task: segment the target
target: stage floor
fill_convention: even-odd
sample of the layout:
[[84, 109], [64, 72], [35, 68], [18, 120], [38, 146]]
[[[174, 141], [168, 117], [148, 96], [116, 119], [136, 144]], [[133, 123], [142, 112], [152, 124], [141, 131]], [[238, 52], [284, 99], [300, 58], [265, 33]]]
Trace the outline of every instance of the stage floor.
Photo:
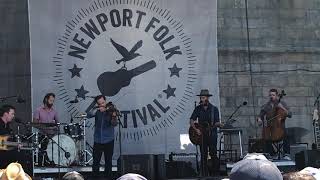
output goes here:
[[[58, 176], [60, 172], [60, 176], [63, 176], [66, 172], [75, 171], [87, 176], [88, 177], [90, 177], [92, 170], [91, 166], [73, 166], [71, 167], [59, 167], [61, 168], [55, 167], [34, 167], [34, 176], [37, 177], [58, 177]], [[273, 160], [273, 161], [277, 166], [280, 170], [283, 173], [295, 171], [295, 163], [294, 161], [282, 160]], [[228, 177], [226, 176], [221, 176], [217, 177], [204, 177], [202, 178], [198, 177], [178, 178], [174, 178], [169, 180], [182, 180], [180, 179], [189, 180], [194, 180], [198, 179], [209, 180], [218, 180], [223, 179]], [[227, 163], [226, 166], [227, 173], [225, 174], [229, 174], [231, 170], [235, 163]], [[118, 170], [116, 166], [115, 165], [112, 169], [114, 175], [118, 175], [120, 174], [116, 171]], [[102, 172], [104, 171], [104, 167], [100, 167], [100, 171]]]
[[[72, 171], [76, 171], [80, 173], [88, 173], [92, 172], [92, 167], [90, 166], [73, 166], [69, 167], [59, 167], [61, 168], [55, 167], [35, 167], [34, 170], [34, 174], [55, 174], [61, 172], [59, 173], [64, 173]], [[115, 172], [117, 172], [117, 167], [112, 167], [112, 171]], [[100, 170], [101, 172], [104, 171], [104, 167], [100, 167]]]

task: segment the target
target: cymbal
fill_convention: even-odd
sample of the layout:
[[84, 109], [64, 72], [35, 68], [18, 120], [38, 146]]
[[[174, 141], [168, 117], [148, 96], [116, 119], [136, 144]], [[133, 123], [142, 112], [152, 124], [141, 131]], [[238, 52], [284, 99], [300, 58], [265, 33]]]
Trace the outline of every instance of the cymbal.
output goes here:
[[46, 123], [32, 122], [28, 122], [27, 125], [29, 125], [33, 127], [54, 127], [62, 125], [66, 125], [66, 123]]
[[87, 114], [81, 114], [77, 116], [72, 117], [75, 118], [83, 118], [87, 117]]

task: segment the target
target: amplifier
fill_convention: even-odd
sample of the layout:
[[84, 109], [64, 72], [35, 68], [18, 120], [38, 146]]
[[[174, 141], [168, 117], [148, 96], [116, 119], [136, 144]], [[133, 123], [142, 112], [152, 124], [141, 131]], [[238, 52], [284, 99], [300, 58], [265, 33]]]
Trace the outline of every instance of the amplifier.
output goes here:
[[320, 168], [320, 150], [305, 150], [300, 152], [295, 155], [296, 167], [299, 171], [300, 170], [306, 167], [311, 167]]
[[296, 144], [290, 145], [290, 157], [293, 161], [295, 159], [295, 155], [300, 152], [308, 149], [308, 144], [304, 144], [300, 143], [302, 144]]
[[141, 175], [147, 178], [147, 179], [158, 180], [162, 180], [167, 179], [166, 177], [165, 162], [165, 156], [164, 154], [158, 155], [152, 155], [147, 154], [143, 155], [122, 155], [118, 160], [118, 168], [120, 171], [122, 175], [128, 173], [136, 173]]

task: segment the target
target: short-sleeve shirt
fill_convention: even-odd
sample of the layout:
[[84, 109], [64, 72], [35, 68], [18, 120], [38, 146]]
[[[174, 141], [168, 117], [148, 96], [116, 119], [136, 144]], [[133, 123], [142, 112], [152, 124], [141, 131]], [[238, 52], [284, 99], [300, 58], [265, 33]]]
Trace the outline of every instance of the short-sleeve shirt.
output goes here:
[[280, 106], [286, 110], [289, 118], [291, 117], [292, 113], [289, 108], [287, 104], [282, 100], [283, 101], [274, 103], [270, 101], [269, 101], [261, 107], [261, 110], [259, 116], [262, 119], [260, 120], [265, 120], [265, 116], [267, 113], [272, 111], [274, 107], [279, 106]]
[[[50, 109], [48, 109], [43, 106], [42, 106], [38, 108], [37, 108], [35, 112], [34, 113], [33, 118], [37, 120], [36, 122], [41, 123], [57, 123], [59, 122], [58, 118], [58, 114], [56, 110], [52, 108]], [[39, 128], [40, 132], [50, 135], [53, 135], [57, 133], [57, 129], [53, 127], [50, 128], [40, 129]]]
[[[195, 120], [199, 120], [197, 121], [201, 124], [202, 123], [216, 124], [214, 123], [219, 122], [219, 112], [218, 108], [210, 103], [209, 102], [207, 110], [205, 109], [203, 105], [198, 105], [194, 110], [190, 118], [190, 119]], [[216, 130], [216, 128], [213, 129]]]
[[39, 123], [56, 123], [60, 122], [58, 120], [58, 114], [56, 110], [52, 108], [50, 109], [48, 109], [43, 106], [42, 106], [38, 108], [37, 108], [35, 112], [34, 113], [34, 119], [37, 119]]

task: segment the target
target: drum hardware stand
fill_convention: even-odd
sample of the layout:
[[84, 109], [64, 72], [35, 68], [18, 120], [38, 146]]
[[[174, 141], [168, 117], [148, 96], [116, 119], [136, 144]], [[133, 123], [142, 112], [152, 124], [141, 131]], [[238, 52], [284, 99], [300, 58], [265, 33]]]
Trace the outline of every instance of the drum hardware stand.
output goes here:
[[315, 108], [313, 114], [313, 129], [314, 139], [314, 143], [312, 143], [312, 149], [318, 149], [320, 145], [319, 138], [320, 138], [320, 134], [319, 129], [320, 129], [319, 124], [319, 117], [320, 103], [319, 98], [320, 100], [320, 94], [319, 94], [316, 99], [314, 103]]
[[121, 162], [123, 161], [122, 157], [123, 159], [122, 154], [122, 142], [121, 129], [124, 128], [124, 127], [120, 119], [121, 115], [122, 116], [120, 112], [117, 109], [116, 111], [116, 117], [119, 124], [118, 126], [119, 136], [119, 151], [120, 163], [121, 161], [120, 165], [120, 167], [121, 165], [120, 170], [121, 175], [123, 171], [122, 166], [123, 163]]
[[[93, 156], [92, 155], [86, 148], [86, 142], [87, 144], [86, 137], [86, 123], [87, 119], [88, 118], [84, 117], [83, 122], [83, 149], [81, 153], [84, 157], [83, 162], [84, 165], [88, 165], [90, 162], [91, 161], [93, 160]], [[87, 154], [88, 155], [92, 157], [88, 160], [86, 159], [88, 159], [87, 156], [88, 158]]]
[[33, 143], [33, 151], [34, 165], [39, 165], [39, 155], [38, 157], [39, 149], [39, 141], [38, 132], [34, 132], [36, 133], [32, 133], [30, 136], [26, 137], [27, 140], [33, 137], [34, 135], [35, 137], [35, 141]]

